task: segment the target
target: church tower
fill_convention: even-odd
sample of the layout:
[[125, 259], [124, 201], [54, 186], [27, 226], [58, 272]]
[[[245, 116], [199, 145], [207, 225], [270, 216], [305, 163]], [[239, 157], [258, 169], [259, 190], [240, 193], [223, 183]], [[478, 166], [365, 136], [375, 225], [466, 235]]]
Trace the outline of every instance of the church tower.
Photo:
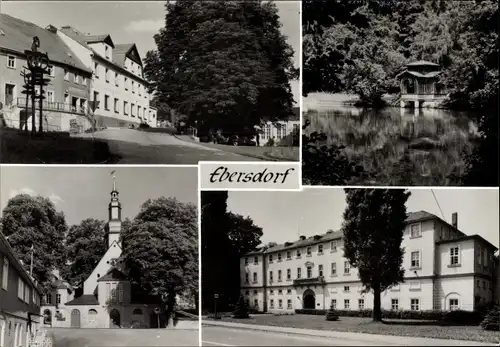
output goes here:
[[111, 200], [108, 207], [109, 214], [108, 231], [108, 248], [115, 240], [121, 247], [119, 239], [121, 228], [121, 204], [118, 197], [119, 194], [116, 188], [116, 184], [113, 178], [113, 189], [111, 193]]

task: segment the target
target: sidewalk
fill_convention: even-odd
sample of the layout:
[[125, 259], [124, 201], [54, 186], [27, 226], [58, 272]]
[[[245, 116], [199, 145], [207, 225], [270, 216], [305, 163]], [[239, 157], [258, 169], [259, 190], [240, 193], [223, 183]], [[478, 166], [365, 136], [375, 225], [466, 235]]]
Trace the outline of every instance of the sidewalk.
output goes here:
[[440, 339], [385, 335], [381, 335], [358, 333], [341, 332], [318, 330], [280, 327], [259, 325], [216, 321], [206, 320], [202, 320], [202, 326], [216, 326], [237, 329], [242, 329], [274, 333], [291, 334], [317, 337], [322, 338], [327, 338], [349, 340], [389, 343], [394, 345], [411, 346], [422, 346], [426, 345], [441, 346], [498, 346], [498, 344], [491, 344], [472, 341]]

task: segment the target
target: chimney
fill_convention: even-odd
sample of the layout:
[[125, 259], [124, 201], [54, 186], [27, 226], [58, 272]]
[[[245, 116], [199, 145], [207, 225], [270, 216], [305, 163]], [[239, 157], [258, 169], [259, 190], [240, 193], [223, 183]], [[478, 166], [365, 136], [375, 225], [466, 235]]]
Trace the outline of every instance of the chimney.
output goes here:
[[300, 240], [302, 240], [302, 241], [306, 239], [306, 237], [302, 235], [300, 236]]
[[454, 212], [453, 214], [452, 212], [452, 226], [458, 229], [458, 213]]

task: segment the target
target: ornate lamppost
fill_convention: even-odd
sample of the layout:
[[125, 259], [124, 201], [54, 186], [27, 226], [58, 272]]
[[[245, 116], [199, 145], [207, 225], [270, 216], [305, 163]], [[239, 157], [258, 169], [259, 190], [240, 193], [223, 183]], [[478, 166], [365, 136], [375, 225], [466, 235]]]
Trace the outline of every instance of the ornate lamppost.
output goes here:
[[[32, 105], [32, 132], [36, 132], [35, 111], [35, 105], [37, 98], [39, 101], [39, 125], [38, 129], [41, 134], [43, 131], [43, 98], [45, 100], [43, 87], [49, 84], [49, 79], [44, 78], [44, 74], [48, 74], [50, 66], [49, 58], [47, 53], [38, 52], [38, 48], [40, 47], [40, 42], [39, 38], [35, 36], [33, 39], [31, 50], [25, 50], [24, 52], [26, 56], [29, 73], [24, 72], [25, 82], [26, 82], [25, 89], [27, 95], [31, 95]], [[36, 89], [38, 85], [40, 92], [37, 96]]]

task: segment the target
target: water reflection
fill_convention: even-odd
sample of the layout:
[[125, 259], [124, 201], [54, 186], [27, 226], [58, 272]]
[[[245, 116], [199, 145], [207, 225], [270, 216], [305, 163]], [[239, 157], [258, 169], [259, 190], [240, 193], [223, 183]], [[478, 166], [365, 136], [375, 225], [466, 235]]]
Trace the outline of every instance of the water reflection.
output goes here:
[[328, 135], [328, 144], [342, 144], [346, 146], [346, 153], [349, 158], [374, 173], [369, 181], [351, 182], [358, 184], [389, 185], [399, 185], [403, 183], [415, 185], [453, 185], [450, 174], [460, 174], [464, 168], [463, 154], [470, 153], [479, 134], [472, 114], [465, 112], [458, 112], [436, 109], [411, 109], [389, 108], [378, 110], [363, 109], [352, 107], [339, 106], [331, 110], [320, 112], [309, 112], [304, 116], [312, 122], [308, 131], [323, 131]]

